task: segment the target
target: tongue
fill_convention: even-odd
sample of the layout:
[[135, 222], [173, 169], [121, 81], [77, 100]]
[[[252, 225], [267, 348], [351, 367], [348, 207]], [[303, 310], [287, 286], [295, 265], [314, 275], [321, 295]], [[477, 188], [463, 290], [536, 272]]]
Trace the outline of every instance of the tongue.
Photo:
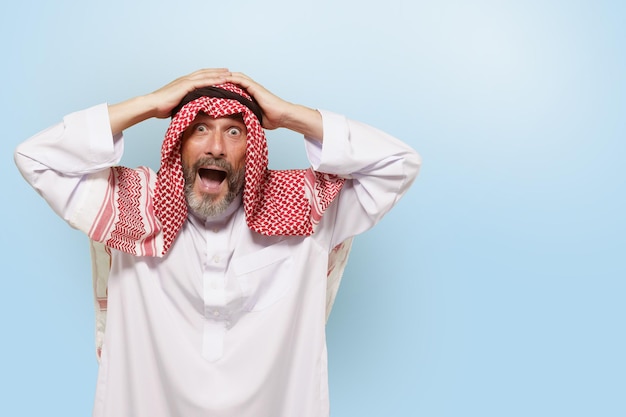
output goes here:
[[221, 171], [214, 170], [208, 169], [199, 169], [199, 175], [201, 180], [204, 186], [208, 188], [218, 188], [222, 182], [225, 178], [225, 172]]

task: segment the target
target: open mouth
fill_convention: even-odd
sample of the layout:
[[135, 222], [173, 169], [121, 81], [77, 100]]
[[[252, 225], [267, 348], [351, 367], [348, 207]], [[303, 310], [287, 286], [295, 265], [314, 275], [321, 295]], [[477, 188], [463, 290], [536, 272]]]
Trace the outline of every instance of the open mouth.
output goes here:
[[203, 185], [209, 190], [218, 189], [223, 181], [226, 179], [227, 173], [223, 170], [208, 168], [199, 168], [198, 171], [198, 175]]

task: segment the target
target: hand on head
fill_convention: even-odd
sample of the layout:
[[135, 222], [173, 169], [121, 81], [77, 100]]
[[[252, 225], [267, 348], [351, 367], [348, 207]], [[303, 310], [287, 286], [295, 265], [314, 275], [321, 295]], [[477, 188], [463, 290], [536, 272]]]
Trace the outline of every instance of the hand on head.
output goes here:
[[320, 113], [313, 109], [286, 101], [275, 95], [243, 73], [233, 72], [226, 77], [227, 81], [242, 86], [257, 101], [261, 108], [263, 113], [263, 117], [262, 126], [266, 129], [286, 128], [302, 134], [308, 137], [323, 141], [323, 132], [322, 119]]
[[198, 88], [217, 85], [227, 82], [227, 78], [231, 73], [225, 68], [219, 68], [217, 69], [202, 69], [187, 75], [180, 77], [146, 96], [153, 104], [154, 112], [153, 117], [162, 118], [168, 118], [173, 108], [177, 106], [184, 96], [190, 92]]
[[294, 105], [280, 98], [246, 75], [238, 72], [233, 72], [227, 77], [227, 81], [238, 85], [244, 88], [258, 103], [262, 109], [263, 115], [263, 127], [267, 129], [274, 129], [286, 126], [286, 121], [291, 109]]

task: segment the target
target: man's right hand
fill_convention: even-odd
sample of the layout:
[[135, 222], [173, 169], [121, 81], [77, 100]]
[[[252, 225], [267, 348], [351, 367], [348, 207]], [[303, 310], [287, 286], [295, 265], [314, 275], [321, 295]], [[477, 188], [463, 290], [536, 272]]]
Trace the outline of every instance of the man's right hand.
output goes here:
[[202, 69], [177, 79], [157, 90], [146, 95], [133, 98], [117, 104], [109, 105], [109, 116], [112, 133], [117, 134], [136, 124], [153, 117], [160, 118], [166, 118], [170, 116], [171, 111], [182, 99], [188, 93], [198, 88], [216, 85], [224, 83], [231, 74], [226, 68], [219, 69]]

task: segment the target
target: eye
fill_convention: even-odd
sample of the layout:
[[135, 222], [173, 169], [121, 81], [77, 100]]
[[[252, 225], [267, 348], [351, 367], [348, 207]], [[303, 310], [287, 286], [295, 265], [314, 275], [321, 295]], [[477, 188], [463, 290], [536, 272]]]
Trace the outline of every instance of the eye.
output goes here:
[[203, 124], [200, 124], [196, 126], [195, 129], [196, 132], [203, 133], [207, 131], [207, 127]]
[[230, 136], [239, 136], [241, 135], [242, 131], [240, 128], [236, 127], [230, 127], [227, 132]]

